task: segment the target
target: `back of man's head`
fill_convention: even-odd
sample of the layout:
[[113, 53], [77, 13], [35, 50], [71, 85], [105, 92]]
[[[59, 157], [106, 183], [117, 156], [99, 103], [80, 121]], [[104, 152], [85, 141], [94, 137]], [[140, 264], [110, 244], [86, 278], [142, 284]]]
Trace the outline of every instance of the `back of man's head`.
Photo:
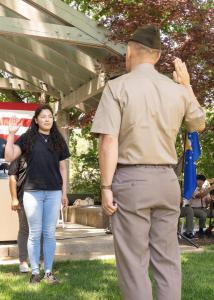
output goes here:
[[134, 32], [129, 41], [131, 41], [142, 45], [148, 48], [155, 50], [161, 50], [160, 32], [159, 30], [156, 26], [150, 25], [144, 25], [144, 26], [137, 28], [138, 29]]
[[127, 70], [130, 71], [134, 65], [142, 63], [149, 63], [154, 64], [159, 60], [160, 56], [161, 48], [160, 33], [159, 29], [155, 26], [151, 25], [145, 25], [143, 26], [138, 28], [133, 34], [130, 39], [128, 43], [127, 52], [126, 62]]

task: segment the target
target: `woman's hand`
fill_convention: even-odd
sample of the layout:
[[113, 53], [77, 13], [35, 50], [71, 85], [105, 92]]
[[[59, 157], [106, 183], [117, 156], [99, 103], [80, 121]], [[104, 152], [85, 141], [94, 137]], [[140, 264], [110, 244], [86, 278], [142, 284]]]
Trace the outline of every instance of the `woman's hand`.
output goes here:
[[8, 128], [9, 134], [13, 134], [15, 135], [17, 131], [18, 131], [20, 127], [19, 122], [20, 124], [20, 120], [15, 117], [17, 116], [12, 116], [9, 121], [9, 126]]
[[68, 207], [68, 199], [66, 194], [63, 194], [62, 197], [61, 202], [64, 208]]
[[174, 60], [175, 70], [173, 73], [173, 78], [177, 83], [187, 86], [191, 85], [190, 84], [190, 78], [186, 65], [181, 59], [177, 58]]
[[18, 200], [19, 199], [12, 199], [11, 205], [11, 209], [15, 211], [19, 210], [20, 208], [20, 204]]

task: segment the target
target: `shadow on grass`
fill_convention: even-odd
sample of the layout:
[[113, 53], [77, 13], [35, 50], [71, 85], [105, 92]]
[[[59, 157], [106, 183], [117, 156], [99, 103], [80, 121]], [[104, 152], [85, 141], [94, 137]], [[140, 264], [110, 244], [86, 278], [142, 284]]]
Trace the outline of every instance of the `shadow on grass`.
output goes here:
[[[29, 275], [21, 275], [17, 272], [18, 267], [14, 265], [4, 266], [0, 266], [0, 300], [117, 300], [121, 299], [116, 274], [114, 260], [104, 261], [100, 260], [94, 261], [68, 261], [55, 263], [55, 274], [61, 281], [61, 285], [49, 286], [42, 282], [37, 286], [33, 287], [28, 284]], [[182, 271], [183, 277], [182, 300], [214, 300], [214, 269], [213, 265], [214, 261], [214, 245], [211, 246], [206, 247], [207, 251], [201, 253], [197, 252], [193, 253], [186, 253], [182, 255]]]
[[29, 280], [29, 275], [22, 275], [17, 272], [17, 266], [0, 266], [0, 299], [3, 300], [61, 300], [117, 300], [121, 299], [118, 286], [115, 269], [114, 261], [99, 261], [71, 261], [55, 263], [55, 275], [60, 279], [61, 283], [60, 285], [52, 286], [48, 285], [43, 282], [37, 286], [30, 286], [28, 282]]

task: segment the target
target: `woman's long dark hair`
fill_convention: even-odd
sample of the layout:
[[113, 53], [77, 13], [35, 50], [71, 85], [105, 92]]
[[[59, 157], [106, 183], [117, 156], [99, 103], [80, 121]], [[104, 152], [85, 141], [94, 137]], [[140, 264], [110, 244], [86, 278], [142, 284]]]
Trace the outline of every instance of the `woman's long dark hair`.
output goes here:
[[[45, 104], [40, 106], [36, 109], [33, 119], [32, 117], [31, 125], [24, 135], [25, 149], [26, 155], [28, 156], [32, 150], [38, 136], [38, 131], [39, 127], [37, 123], [35, 121], [38, 117], [42, 110], [49, 110], [53, 117], [53, 111], [51, 107], [47, 104]], [[53, 121], [53, 124], [50, 133], [48, 141], [48, 147], [50, 151], [55, 151], [59, 153], [65, 149], [65, 141], [61, 133], [60, 133], [58, 129], [55, 121]]]

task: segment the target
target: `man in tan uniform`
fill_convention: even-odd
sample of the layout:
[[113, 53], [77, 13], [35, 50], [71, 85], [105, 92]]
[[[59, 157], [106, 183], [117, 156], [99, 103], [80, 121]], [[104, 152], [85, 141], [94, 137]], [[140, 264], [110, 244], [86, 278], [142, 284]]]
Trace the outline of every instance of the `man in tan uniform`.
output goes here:
[[148, 274], [148, 267], [151, 266], [156, 284], [157, 300], [181, 300], [181, 282], [180, 259], [177, 238], [177, 223], [180, 210], [180, 189], [177, 178], [171, 166], [178, 162], [175, 147], [176, 136], [183, 120], [188, 131], [202, 131], [205, 127], [205, 120], [203, 111], [195, 97], [190, 84], [189, 76], [185, 64], [178, 59], [175, 60], [175, 67], [174, 78], [177, 83], [156, 71], [154, 67], [160, 57], [160, 33], [156, 27], [148, 25], [140, 28], [135, 32], [128, 44], [126, 56], [126, 65], [128, 73], [107, 83], [97, 110], [92, 127], [92, 132], [99, 135], [99, 158], [101, 175], [102, 205], [106, 214], [111, 216], [119, 281], [122, 292], [123, 300], [152, 300], [152, 294], [151, 283]]

